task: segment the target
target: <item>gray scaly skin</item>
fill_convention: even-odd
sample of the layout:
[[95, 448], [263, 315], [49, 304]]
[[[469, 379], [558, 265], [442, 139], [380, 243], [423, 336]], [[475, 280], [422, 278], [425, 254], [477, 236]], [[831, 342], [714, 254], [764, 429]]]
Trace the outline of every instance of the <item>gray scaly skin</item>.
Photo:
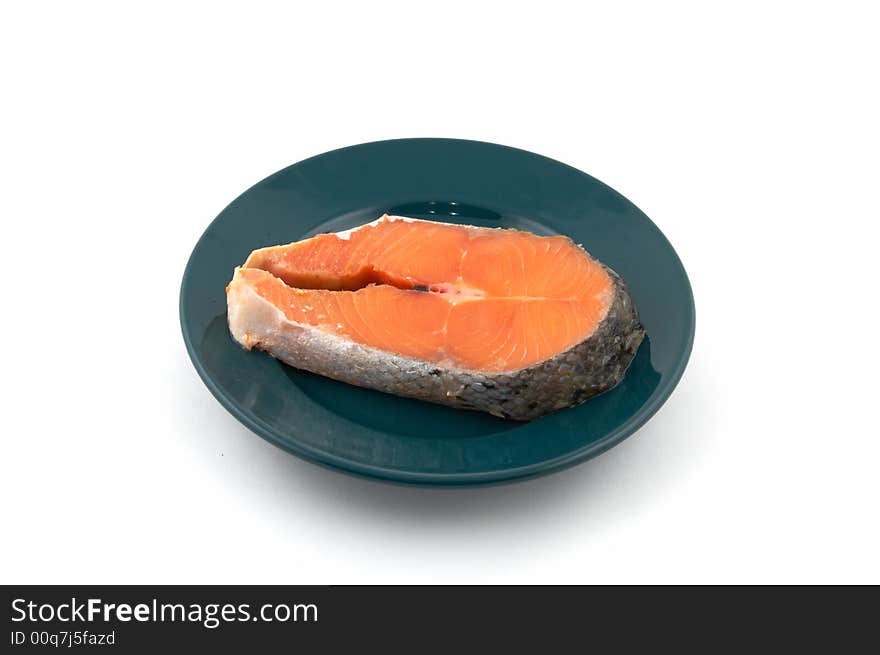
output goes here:
[[623, 282], [618, 275], [606, 267], [614, 286], [614, 297], [605, 318], [589, 338], [544, 361], [520, 370], [495, 373], [448, 368], [368, 347], [312, 327], [287, 320], [283, 313], [239, 280], [237, 269], [228, 291], [229, 325], [233, 337], [246, 348], [257, 348], [290, 365], [347, 383], [463, 409], [485, 411], [502, 418], [527, 421], [560, 409], [580, 404], [618, 384], [623, 378], [645, 334], [635, 306]]

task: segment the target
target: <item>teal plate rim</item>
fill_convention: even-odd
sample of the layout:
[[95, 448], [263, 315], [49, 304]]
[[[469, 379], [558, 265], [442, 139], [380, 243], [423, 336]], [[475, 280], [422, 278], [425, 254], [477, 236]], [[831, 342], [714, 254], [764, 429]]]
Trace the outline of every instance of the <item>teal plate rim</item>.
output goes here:
[[[512, 147], [478, 141], [432, 138], [381, 140], [334, 150], [294, 163], [251, 186], [213, 219], [192, 250], [181, 282], [179, 307], [184, 344], [199, 376], [220, 404], [246, 427], [282, 450], [338, 471], [400, 484], [477, 485], [521, 480], [565, 469], [601, 454], [633, 434], [664, 405], [684, 373], [693, 347], [696, 315], [691, 285], [680, 259], [662, 232], [637, 207], [613, 189], [585, 173], [555, 160]], [[334, 434], [363, 432], [382, 439], [382, 427], [359, 426], [356, 417], [335, 417], [332, 406], [310, 411], [316, 398], [365, 394], [360, 405], [402, 404], [417, 421], [419, 411], [434, 412], [432, 424], [478, 421], [457, 416], [475, 414], [399, 398], [317, 377], [276, 362], [263, 353], [245, 353], [225, 332], [225, 294], [214, 296], [217, 279], [222, 292], [235, 264], [254, 247], [292, 241], [320, 231], [337, 231], [371, 220], [384, 211], [462, 223], [510, 226], [538, 231], [567, 233], [627, 281], [649, 335], [622, 385], [575, 408], [549, 415], [572, 417], [553, 427], [546, 417], [530, 423], [513, 423], [516, 430], [531, 433], [531, 444], [553, 444], [556, 433], [567, 432], [564, 453], [519, 448], [526, 460], [488, 469], [458, 451], [466, 451], [469, 438], [491, 437], [491, 449], [505, 448], [504, 430], [512, 430], [510, 420], [497, 428], [478, 424], [472, 437], [459, 436], [454, 465], [445, 471], [442, 460], [408, 466], [377, 465], [368, 458], [334, 451]], [[277, 402], [279, 393], [302, 394], [309, 411], [287, 416], [287, 424], [266, 420], [276, 418], [268, 401], [263, 408], [245, 399], [260, 384], [226, 376], [223, 357], [255, 367], [257, 378], [267, 370], [275, 377], [272, 390], [282, 386], [275, 370], [285, 369], [285, 377], [294, 382], [288, 391], [263, 394]], [[587, 237], [553, 229], [552, 207], [571, 222], [593, 217]], [[316, 222], [272, 234], [290, 210], [312, 209]], [[330, 436], [311, 444], [303, 437], [319, 427]], [[406, 449], [406, 437], [395, 434], [393, 448]], [[514, 211], [496, 211], [515, 194]], [[269, 227], [249, 224], [265, 214]], [[290, 417], [313, 419], [313, 424], [294, 424]], [[200, 275], [203, 266], [213, 268], [213, 279]], [[591, 425], [605, 426], [594, 439]], [[457, 438], [438, 438], [447, 447]], [[213, 351], [222, 351], [219, 366]]]

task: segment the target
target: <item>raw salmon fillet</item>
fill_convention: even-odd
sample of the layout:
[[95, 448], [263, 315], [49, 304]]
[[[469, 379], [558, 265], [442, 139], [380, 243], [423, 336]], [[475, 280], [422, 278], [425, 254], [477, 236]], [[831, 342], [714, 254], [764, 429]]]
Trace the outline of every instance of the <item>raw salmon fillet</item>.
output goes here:
[[318, 235], [298, 242], [256, 250], [237, 268], [227, 290], [230, 334], [246, 349], [259, 348], [288, 364], [352, 384], [467, 409], [483, 410], [504, 418], [527, 420], [579, 403], [616, 385], [623, 377], [644, 335], [635, 307], [621, 279], [565, 236], [544, 237], [517, 230], [455, 225], [386, 215], [374, 222], [344, 232]]

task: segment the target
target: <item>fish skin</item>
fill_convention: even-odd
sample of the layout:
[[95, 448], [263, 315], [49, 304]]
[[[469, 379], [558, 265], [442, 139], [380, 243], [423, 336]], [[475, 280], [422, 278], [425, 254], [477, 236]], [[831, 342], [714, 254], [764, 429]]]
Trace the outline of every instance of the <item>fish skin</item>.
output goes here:
[[606, 266], [613, 283], [614, 295], [607, 314], [590, 337], [548, 359], [520, 370], [499, 372], [483, 372], [458, 369], [401, 356], [357, 343], [311, 326], [290, 321], [281, 311], [243, 282], [237, 268], [227, 290], [229, 329], [234, 339], [246, 349], [257, 348], [292, 366], [354, 385], [458, 408], [483, 411], [505, 419], [528, 421], [561, 409], [579, 404], [617, 385], [623, 378], [645, 335], [637, 310], [621, 278]]

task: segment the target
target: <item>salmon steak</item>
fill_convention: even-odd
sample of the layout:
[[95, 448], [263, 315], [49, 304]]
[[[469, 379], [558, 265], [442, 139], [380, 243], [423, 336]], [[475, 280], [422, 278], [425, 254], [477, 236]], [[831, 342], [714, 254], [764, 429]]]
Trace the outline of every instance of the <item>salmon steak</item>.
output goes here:
[[228, 322], [232, 337], [247, 350], [258, 348], [287, 364], [351, 384], [464, 409], [484, 411], [503, 418], [529, 420], [582, 402], [620, 383], [644, 336], [637, 311], [622, 279], [565, 236], [539, 236], [520, 230], [466, 226], [385, 215], [376, 221], [342, 232], [319, 235], [293, 243], [255, 250], [235, 272], [227, 288]]

